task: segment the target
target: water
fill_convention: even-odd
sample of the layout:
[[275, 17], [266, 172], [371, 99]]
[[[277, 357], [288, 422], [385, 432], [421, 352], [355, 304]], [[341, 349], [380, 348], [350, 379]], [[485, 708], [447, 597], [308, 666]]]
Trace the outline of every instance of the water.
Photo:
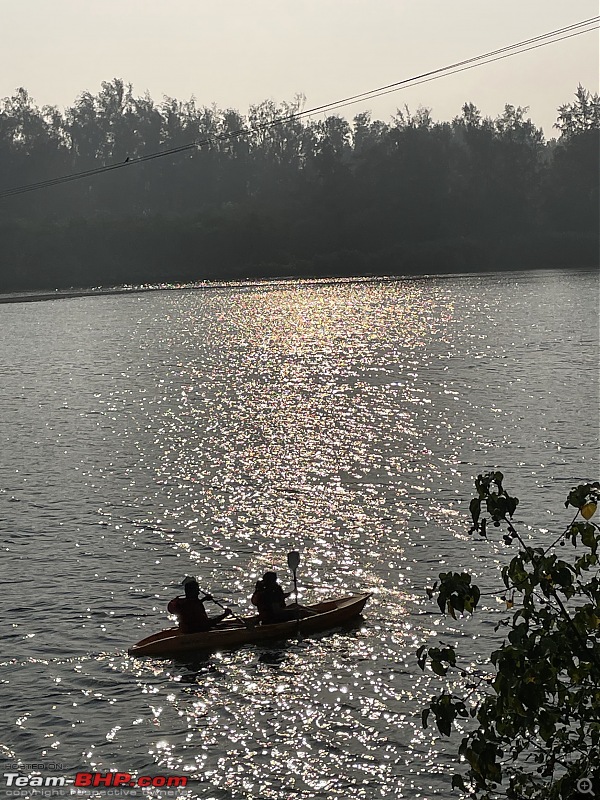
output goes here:
[[[472, 620], [446, 621], [423, 592], [442, 569], [470, 570], [483, 590], [496, 590], [504, 546], [469, 539], [466, 513], [474, 474], [496, 467], [507, 473], [507, 488], [523, 498], [518, 517], [538, 538], [565, 525], [564, 495], [575, 482], [598, 478], [598, 281], [593, 273], [556, 271], [389, 281], [332, 281], [98, 297], [0, 306], [0, 443], [0, 515], [3, 636], [0, 663], [3, 772], [68, 776], [87, 770], [188, 776], [186, 790], [146, 790], [144, 797], [227, 799], [446, 798], [458, 737], [449, 744], [420, 725], [420, 711], [441, 681], [417, 667], [414, 651], [424, 642], [459, 641], [466, 665], [485, 663], [504, 604], [491, 593]], [[237, 611], [248, 611], [253, 584], [263, 570], [275, 568], [286, 582], [286, 553], [299, 548], [304, 601], [360, 588], [373, 592], [363, 619], [351, 630], [266, 648], [248, 647], [192, 663], [132, 659], [126, 647], [168, 624], [165, 607], [187, 573]], [[79, 790], [82, 797], [107, 797], [106, 792]], [[127, 789], [112, 796], [140, 797], [140, 790]], [[44, 795], [20, 788], [21, 797]]]

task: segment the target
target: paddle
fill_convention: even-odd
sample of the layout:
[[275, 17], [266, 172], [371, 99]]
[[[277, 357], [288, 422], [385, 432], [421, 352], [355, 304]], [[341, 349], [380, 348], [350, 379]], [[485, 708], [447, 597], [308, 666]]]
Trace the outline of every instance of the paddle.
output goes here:
[[252, 628], [256, 626], [251, 622], [238, 615], [231, 610], [231, 608], [225, 606], [220, 602], [214, 598], [211, 594], [205, 595], [205, 599], [210, 600], [224, 610], [228, 610], [233, 618], [240, 622], [247, 628]]
[[298, 602], [297, 574], [297, 570], [300, 563], [300, 553], [297, 551], [290, 551], [287, 556], [287, 561], [289, 569], [291, 570], [293, 574], [294, 588], [295, 600], [297, 611], [297, 623], [299, 627], [300, 618]]
[[[200, 590], [204, 595], [203, 599], [210, 600], [225, 611], [229, 611], [232, 617], [243, 624], [247, 628], [253, 627], [251, 623], [233, 612], [231, 609], [225, 606], [219, 601], [214, 598], [212, 594], [208, 593], [201, 589]], [[187, 577], [183, 582], [184, 587], [188, 581]], [[189, 580], [195, 580], [194, 578]]]

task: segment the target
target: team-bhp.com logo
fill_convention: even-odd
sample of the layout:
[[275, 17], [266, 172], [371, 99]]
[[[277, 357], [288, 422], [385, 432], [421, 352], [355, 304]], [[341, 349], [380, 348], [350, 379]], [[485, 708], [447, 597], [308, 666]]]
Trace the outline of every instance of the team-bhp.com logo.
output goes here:
[[86, 788], [127, 787], [152, 788], [184, 788], [187, 784], [187, 776], [170, 776], [160, 775], [135, 777], [125, 772], [77, 772], [74, 779], [69, 779], [62, 776], [28, 776], [9, 772], [4, 774], [6, 785], [15, 789], [29, 787], [39, 787], [48, 788], [70, 786]]
[[106, 773], [94, 772], [78, 772], [73, 783], [74, 787], [122, 787], [127, 786], [131, 787], [154, 788], [174, 788], [185, 787], [187, 783], [187, 777], [181, 776], [164, 776], [160, 775], [150, 776], [141, 776], [134, 778], [131, 774], [124, 772], [110, 772]]
[[92, 772], [78, 772], [73, 783], [74, 787], [122, 787], [127, 786], [131, 787], [154, 788], [174, 788], [185, 787], [187, 783], [187, 777], [181, 776], [164, 776], [160, 775], [150, 776], [141, 776], [134, 778], [131, 774], [124, 772], [110, 772], [106, 773]]

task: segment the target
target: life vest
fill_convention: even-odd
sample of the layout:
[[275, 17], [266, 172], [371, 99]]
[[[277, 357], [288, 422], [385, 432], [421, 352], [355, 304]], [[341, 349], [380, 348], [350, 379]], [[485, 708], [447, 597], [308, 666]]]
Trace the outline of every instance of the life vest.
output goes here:
[[262, 580], [257, 582], [251, 601], [258, 608], [259, 617], [262, 622], [273, 622], [277, 621], [281, 611], [285, 609], [285, 593], [279, 584], [265, 584]]
[[210, 630], [210, 623], [203, 604], [198, 598], [177, 597], [169, 602], [167, 609], [169, 613], [178, 615], [179, 621], [179, 628], [182, 633], [193, 633]]

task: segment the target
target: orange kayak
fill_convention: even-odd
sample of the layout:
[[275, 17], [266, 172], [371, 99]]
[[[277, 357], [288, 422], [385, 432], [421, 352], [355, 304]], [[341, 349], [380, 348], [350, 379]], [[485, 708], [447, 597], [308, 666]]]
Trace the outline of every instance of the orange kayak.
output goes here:
[[250, 617], [245, 620], [246, 624], [238, 621], [228, 621], [209, 631], [190, 634], [181, 634], [177, 628], [166, 629], [139, 641], [128, 650], [129, 655], [171, 658], [196, 652], [212, 652], [224, 649], [236, 648], [246, 644], [258, 644], [272, 640], [283, 640], [294, 637], [300, 634], [304, 635], [326, 631], [347, 623], [360, 615], [370, 595], [369, 593], [361, 593], [306, 606], [314, 614], [298, 621], [294, 620], [265, 625], [256, 623], [256, 617]]

